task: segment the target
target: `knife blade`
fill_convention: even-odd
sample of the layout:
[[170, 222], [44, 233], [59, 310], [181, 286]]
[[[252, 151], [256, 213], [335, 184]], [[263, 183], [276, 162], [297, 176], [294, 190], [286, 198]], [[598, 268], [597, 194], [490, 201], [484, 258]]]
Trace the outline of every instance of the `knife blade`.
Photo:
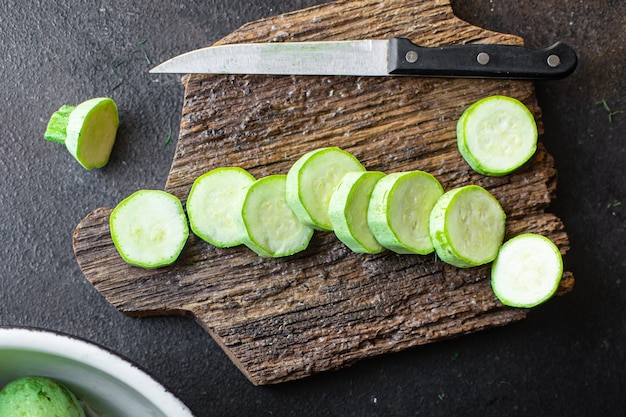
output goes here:
[[408, 76], [531, 79], [559, 79], [570, 75], [577, 66], [576, 51], [561, 41], [547, 48], [537, 49], [516, 45], [492, 44], [469, 44], [435, 47], [421, 47], [404, 38], [391, 38], [384, 40], [255, 43], [222, 45], [203, 48], [185, 53], [166, 61], [152, 69], [150, 73], [256, 74], [279, 75], [344, 76]]

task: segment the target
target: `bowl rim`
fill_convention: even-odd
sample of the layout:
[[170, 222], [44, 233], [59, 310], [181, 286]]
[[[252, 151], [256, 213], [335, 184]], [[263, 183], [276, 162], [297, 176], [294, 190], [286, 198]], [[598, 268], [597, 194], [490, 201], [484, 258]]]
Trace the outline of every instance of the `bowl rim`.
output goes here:
[[[194, 417], [189, 408], [167, 388], [136, 363], [106, 347], [83, 338], [59, 331], [32, 327], [0, 325], [0, 349], [17, 349], [43, 353], [58, 356], [84, 364], [124, 382], [150, 401], [167, 416], [186, 417]], [[81, 349], [68, 349], [67, 342]]]

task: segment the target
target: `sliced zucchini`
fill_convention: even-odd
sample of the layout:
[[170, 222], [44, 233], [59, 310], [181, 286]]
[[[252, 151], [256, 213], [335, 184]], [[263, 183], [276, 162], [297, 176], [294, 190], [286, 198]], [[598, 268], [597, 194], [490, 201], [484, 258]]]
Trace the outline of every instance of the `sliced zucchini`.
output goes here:
[[171, 194], [158, 190], [139, 190], [123, 200], [113, 210], [109, 218], [111, 236], [114, 244], [121, 257], [129, 264], [146, 268], [155, 268], [172, 264], [179, 256], [188, 238], [189, 230], [186, 217], [180, 200]]
[[550, 239], [537, 234], [527, 233], [515, 237], [507, 241], [501, 248], [492, 266], [491, 275], [491, 283], [494, 293], [501, 302], [508, 306], [524, 308], [531, 308], [540, 304], [551, 298], [557, 290], [563, 273], [563, 265], [561, 253], [554, 243]]
[[443, 194], [436, 203], [430, 215], [429, 224], [430, 235], [436, 252], [441, 260], [457, 267], [464, 268], [482, 265], [494, 260], [504, 239], [506, 215], [496, 198], [484, 188], [474, 185], [469, 185], [454, 189]]
[[246, 188], [240, 219], [245, 233], [243, 243], [252, 250], [262, 257], [281, 257], [291, 255], [307, 248], [313, 234], [313, 229], [299, 221], [287, 203], [286, 198], [286, 175], [271, 175], [257, 180]]
[[397, 253], [404, 254], [429, 254], [434, 250], [429, 231], [429, 219], [431, 211], [439, 198], [443, 195], [444, 191], [438, 180], [428, 173], [421, 171], [391, 173], [379, 181], [372, 192], [368, 212], [368, 222], [370, 229], [378, 242], [384, 247]]
[[457, 142], [460, 153], [473, 170], [481, 174], [491, 176], [500, 176], [508, 174], [525, 164], [534, 154], [536, 150], [538, 135], [537, 126], [533, 115], [523, 103], [511, 97], [496, 95], [477, 101], [464, 111], [457, 124]]
[[384, 249], [371, 232], [367, 222], [368, 207], [370, 203], [370, 197], [377, 182], [385, 176], [382, 172], [366, 171], [364, 172], [350, 172], [343, 176], [332, 195], [329, 204], [329, 218], [336, 236], [354, 252], [372, 254], [382, 252]]
[[255, 178], [241, 167], [220, 167], [212, 170], [200, 176], [194, 181], [186, 202], [186, 207], [191, 230], [200, 238], [213, 245], [221, 248], [237, 246], [243, 243], [245, 232], [239, 219], [247, 186], [254, 182]]
[[327, 147], [318, 149], [307, 153], [298, 159], [290, 169], [287, 175], [286, 191], [287, 201], [294, 213], [301, 222], [316, 229], [328, 231], [332, 230], [332, 225], [327, 213], [331, 196], [336, 186], [346, 173], [355, 171], [360, 172], [365, 171], [363, 165], [351, 154], [336, 147]]

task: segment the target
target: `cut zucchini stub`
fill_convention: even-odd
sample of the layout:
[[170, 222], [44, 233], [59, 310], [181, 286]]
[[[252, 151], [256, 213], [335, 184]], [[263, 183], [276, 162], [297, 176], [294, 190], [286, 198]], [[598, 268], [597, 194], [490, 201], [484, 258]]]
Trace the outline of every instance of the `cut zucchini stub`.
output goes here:
[[188, 239], [189, 231], [187, 219], [180, 200], [171, 194], [158, 190], [140, 190], [123, 200], [113, 209], [109, 220], [111, 237], [116, 248], [123, 259], [130, 264], [146, 268], [155, 268], [172, 264], [178, 257]]
[[376, 239], [369, 228], [367, 221], [367, 214], [372, 192], [377, 182], [385, 175], [381, 172], [367, 171], [365, 172], [350, 172], [345, 175], [337, 186], [331, 197], [329, 205], [329, 216], [336, 236], [354, 252], [372, 254], [383, 252], [384, 248]]
[[305, 154], [296, 161], [287, 174], [286, 193], [288, 203], [300, 222], [319, 230], [332, 231], [332, 224], [327, 214], [331, 196], [336, 186], [346, 173], [354, 171], [361, 172], [366, 170], [362, 164], [351, 154], [337, 147], [328, 147], [314, 150]]
[[435, 204], [444, 192], [443, 188], [437, 179], [424, 171], [412, 171], [406, 172], [392, 173], [378, 181], [372, 193], [368, 211], [368, 223], [372, 232], [380, 244], [386, 248], [400, 254], [419, 254], [423, 255], [432, 253], [434, 249], [429, 232], [429, 219], [430, 213]]
[[505, 96], [491, 96], [478, 101], [465, 110], [457, 124], [457, 142], [460, 153], [473, 170], [481, 174], [491, 176], [500, 176], [508, 174], [520, 167], [534, 155], [537, 145], [538, 133], [534, 116], [524, 104], [513, 98]]
[[51, 116], [44, 136], [46, 140], [64, 144], [72, 156], [86, 169], [100, 168], [108, 163], [115, 140], [119, 124], [118, 109], [113, 99], [103, 97], [91, 99], [81, 103], [77, 107], [64, 105]]
[[241, 167], [223, 167], [214, 169], [200, 176], [194, 181], [186, 202], [187, 213], [191, 229], [196, 235], [205, 241], [217, 247], [223, 248], [236, 246], [242, 244], [245, 232], [239, 218], [247, 185], [248, 186], [254, 182], [255, 178]]
[[462, 268], [477, 266], [485, 264], [494, 260], [504, 239], [506, 215], [496, 198], [482, 187], [475, 185], [468, 185], [448, 191], [439, 198], [430, 214], [429, 223], [430, 236], [436, 252], [440, 259], [447, 263]]
[[247, 187], [242, 207], [240, 220], [245, 231], [243, 242], [246, 246], [262, 257], [281, 257], [291, 255], [306, 249], [313, 235], [313, 229], [299, 221], [287, 203], [286, 198], [286, 175], [271, 175], [255, 181]]
[[538, 234], [527, 233], [515, 237], [507, 241], [501, 248], [497, 257], [492, 266], [491, 277], [491, 283], [494, 293], [503, 304], [514, 307], [529, 308], [539, 305], [552, 297], [558, 288], [563, 272], [563, 266], [562, 257], [559, 250], [551, 240]]

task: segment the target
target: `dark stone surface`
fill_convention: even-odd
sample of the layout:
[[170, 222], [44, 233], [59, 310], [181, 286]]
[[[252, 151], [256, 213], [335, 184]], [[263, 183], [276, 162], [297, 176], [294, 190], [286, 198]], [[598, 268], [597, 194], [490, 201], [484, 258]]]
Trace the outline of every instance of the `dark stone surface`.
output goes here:
[[[153, 76], [147, 73], [150, 66], [174, 55], [212, 43], [248, 21], [321, 3], [312, 0], [268, 1], [131, 0], [63, 1], [55, 2], [0, 0], [0, 79], [2, 138], [0, 157], [0, 238], [3, 244], [0, 266], [0, 325], [32, 326], [65, 332], [99, 343], [138, 363], [184, 400], [198, 417], [248, 415], [300, 416], [341, 415], [367, 416], [416, 415], [456, 415], [481, 416], [526, 415], [558, 416], [623, 415], [626, 386], [626, 256], [625, 233], [626, 98], [626, 3], [620, 0], [453, 0], [456, 15], [478, 26], [523, 36], [531, 47], [544, 47], [559, 39], [576, 48], [580, 64], [574, 75], [562, 81], [536, 83], [546, 128], [542, 140], [555, 157], [559, 175], [558, 196], [551, 209], [564, 220], [571, 239], [571, 250], [565, 259], [566, 269], [573, 271], [577, 279], [575, 290], [536, 309], [520, 323], [448, 341], [362, 361], [350, 368], [276, 386], [253, 387], [212, 340], [195, 322], [185, 317], [128, 318], [113, 310], [83, 277], [73, 257], [71, 235], [75, 226], [91, 209], [112, 205], [139, 188], [163, 188], [173, 155], [176, 139], [166, 144], [169, 130], [177, 133], [183, 92], [178, 76]], [[122, 119], [116, 146], [108, 167], [86, 173], [60, 146], [42, 140], [49, 115], [63, 103], [74, 104], [100, 94], [116, 99]], [[603, 99], [614, 113], [611, 118], [600, 103]]]

